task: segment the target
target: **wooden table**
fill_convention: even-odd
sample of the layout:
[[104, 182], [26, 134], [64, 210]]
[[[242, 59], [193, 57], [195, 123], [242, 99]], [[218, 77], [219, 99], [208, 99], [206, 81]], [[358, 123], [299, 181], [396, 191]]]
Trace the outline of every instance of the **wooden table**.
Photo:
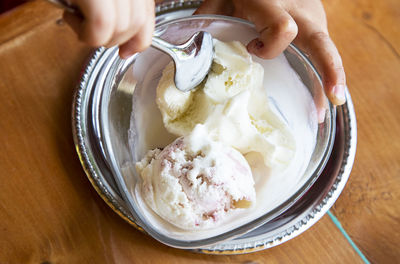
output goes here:
[[[71, 134], [71, 104], [74, 87], [78, 80], [84, 63], [92, 50], [80, 43], [70, 29], [60, 21], [61, 12], [45, 2], [34, 1], [0, 17], [0, 210], [0, 263], [206, 263], [211, 262], [226, 263], [362, 263], [362, 260], [330, 218], [325, 216], [308, 231], [284, 244], [271, 249], [246, 255], [230, 256], [214, 256], [197, 254], [167, 247], [136, 230], [126, 223], [106, 205], [93, 189], [83, 172], [75, 151]], [[400, 139], [400, 2], [396, 0], [350, 0], [324, 1], [327, 12], [331, 34], [342, 54], [347, 74], [348, 84], [355, 106], [358, 123], [358, 145], [356, 159], [350, 179], [340, 198], [331, 210], [363, 254], [373, 263], [400, 263], [400, 217]]]

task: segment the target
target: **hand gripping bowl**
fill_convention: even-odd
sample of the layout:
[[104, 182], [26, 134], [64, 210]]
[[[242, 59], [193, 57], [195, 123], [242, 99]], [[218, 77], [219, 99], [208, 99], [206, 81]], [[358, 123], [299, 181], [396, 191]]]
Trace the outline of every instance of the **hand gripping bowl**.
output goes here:
[[[120, 60], [117, 48], [98, 51], [91, 63], [96, 65], [84, 76], [84, 89], [79, 89], [75, 97], [74, 120], [74, 137], [79, 155], [90, 180], [99, 193], [108, 190], [106, 196], [113, 196], [122, 207], [116, 209], [113, 203], [109, 204], [125, 218], [136, 226], [163, 243], [174, 247], [190, 249], [206, 247], [239, 237], [279, 216], [294, 205], [309, 189], [318, 178], [324, 168], [332, 150], [335, 132], [336, 111], [321, 93], [322, 85], [319, 77], [313, 66], [297, 48], [291, 45], [285, 50], [284, 55], [291, 66], [297, 73], [317, 104], [326, 106], [325, 120], [318, 127], [316, 143], [309, 163], [300, 179], [291, 193], [275, 203], [273, 207], [243, 224], [222, 232], [212, 232], [205, 235], [197, 234], [187, 237], [171, 234], [150, 223], [142, 210], [139, 202], [133, 194], [135, 185], [141, 181], [134, 168], [135, 161], [142, 158], [136, 155], [143, 134], [149, 134], [159, 131], [159, 127], [160, 117], [140, 107], [155, 107], [155, 89], [163, 68], [169, 61], [167, 56], [151, 48], [126, 60]], [[228, 17], [208, 15], [186, 17], [163, 22], [157, 25], [155, 35], [171, 42], [181, 43], [194, 33], [201, 30], [210, 32], [214, 37], [224, 41], [238, 40], [245, 44], [258, 35], [252, 24], [243, 20]], [[146, 125], [146, 130], [135, 128], [131, 123], [139, 119]], [[99, 175], [108, 180], [104, 181], [99, 180]], [[299, 105], [300, 108], [308, 108], [308, 105]], [[285, 190], [286, 186], [282, 184], [281, 188]], [[278, 101], [283, 99], [271, 98]], [[317, 122], [316, 119], [309, 122]]]

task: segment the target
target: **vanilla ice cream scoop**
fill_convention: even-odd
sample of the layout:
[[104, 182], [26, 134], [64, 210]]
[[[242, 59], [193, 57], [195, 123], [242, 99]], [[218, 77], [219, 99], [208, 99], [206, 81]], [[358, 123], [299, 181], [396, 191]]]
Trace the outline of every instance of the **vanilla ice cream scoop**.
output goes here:
[[243, 154], [254, 152], [260, 153], [264, 157], [264, 162], [267, 166], [284, 168], [289, 164], [294, 154], [296, 144], [292, 135], [286, 124], [270, 109], [267, 95], [263, 86], [264, 70], [260, 64], [253, 61], [245, 46], [237, 41], [225, 43], [214, 39], [214, 62], [206, 80], [193, 91], [184, 93], [176, 89], [173, 79], [173, 64], [168, 65], [164, 70], [157, 88], [157, 97], [156, 101], [162, 115], [164, 125], [169, 132], [179, 136], [184, 136], [189, 134], [197, 124], [203, 124], [209, 135], [213, 140], [221, 142], [238, 150]]
[[255, 203], [256, 196], [251, 169], [242, 154], [236, 150], [222, 143], [210, 140], [204, 126], [198, 124], [192, 133], [184, 137], [180, 137], [162, 150], [158, 149], [150, 150], [142, 160], [135, 165], [143, 181], [141, 188], [141, 195], [148, 206], [161, 217], [177, 227], [188, 230], [212, 228], [222, 222], [226, 215], [232, 211], [250, 207]]

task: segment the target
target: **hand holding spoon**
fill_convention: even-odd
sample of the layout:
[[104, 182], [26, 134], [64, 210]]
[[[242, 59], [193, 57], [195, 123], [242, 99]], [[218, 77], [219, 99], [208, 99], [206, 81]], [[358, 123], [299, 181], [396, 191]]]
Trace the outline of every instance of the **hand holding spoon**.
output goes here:
[[[185, 42], [179, 45], [176, 45], [165, 41], [155, 36], [152, 37], [152, 46], [169, 55], [173, 59], [175, 66], [175, 77], [174, 79], [176, 87], [181, 91], [185, 92], [193, 89], [202, 82], [207, 75], [211, 67], [214, 53], [212, 36], [208, 32], [200, 31], [191, 36], [191, 38]], [[83, 17], [81, 12], [76, 6], [71, 6], [64, 0], [47, 0], [50, 2], [77, 16]]]

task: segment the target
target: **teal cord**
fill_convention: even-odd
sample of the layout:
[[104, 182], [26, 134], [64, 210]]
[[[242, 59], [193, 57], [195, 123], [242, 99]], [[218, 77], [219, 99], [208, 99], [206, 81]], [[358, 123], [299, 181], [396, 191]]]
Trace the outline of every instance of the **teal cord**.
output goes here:
[[356, 252], [366, 264], [370, 264], [370, 263], [363, 253], [361, 251], [356, 245], [347, 233], [342, 226], [340, 222], [329, 210], [327, 213], [333, 222], [340, 231], [344, 236]]

